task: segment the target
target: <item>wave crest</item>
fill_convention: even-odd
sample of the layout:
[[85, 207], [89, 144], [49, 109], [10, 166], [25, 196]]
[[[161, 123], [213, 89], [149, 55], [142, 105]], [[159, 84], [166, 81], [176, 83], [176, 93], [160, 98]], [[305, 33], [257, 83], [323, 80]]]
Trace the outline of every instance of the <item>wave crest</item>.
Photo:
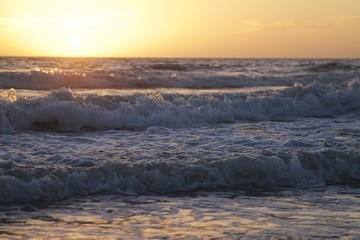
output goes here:
[[317, 64], [308, 68], [310, 71], [317, 72], [322, 72], [339, 71], [351, 71], [356, 70], [360, 68], [360, 66], [355, 65], [351, 64], [347, 64], [339, 62], [331, 62], [327, 63]]
[[[100, 193], [129, 193], [133, 194], [154, 193], [169, 193], [181, 191], [191, 191], [199, 189], [206, 190], [221, 188], [232, 188], [244, 186], [265, 187], [317, 187], [332, 183], [345, 183], [352, 180], [360, 180], [359, 153], [353, 152], [347, 153], [325, 150], [318, 152], [299, 152], [291, 154], [274, 152], [270, 156], [265, 152], [252, 155], [245, 155], [212, 161], [207, 163], [201, 162], [177, 164], [148, 162], [144, 163], [109, 162], [95, 166], [91, 161], [85, 161], [75, 166], [64, 168], [55, 165], [50, 168], [40, 166], [28, 168], [18, 166], [13, 162], [0, 163], [1, 170], [0, 183], [0, 203], [25, 202], [39, 200], [48, 201], [59, 200], [73, 196]], [[61, 161], [62, 157], [57, 154], [48, 161]]]
[[66, 88], [50, 91], [47, 95], [29, 99], [17, 97], [17, 101], [11, 102], [7, 101], [2, 104], [0, 108], [2, 127], [1, 131], [8, 131], [9, 126], [16, 131], [40, 130], [73, 132], [85, 130], [134, 129], [145, 129], [152, 126], [175, 127], [189, 127], [201, 124], [226, 123], [241, 121], [262, 121], [267, 120], [286, 121], [298, 118], [315, 117], [333, 117], [341, 114], [356, 113], [360, 111], [360, 89], [358, 85], [346, 88], [325, 87], [320, 85], [313, 85], [305, 86], [297, 85], [297, 86], [279, 91], [242, 92], [204, 93], [199, 92], [189, 93], [165, 92], [157, 91], [135, 92], [131, 94], [115, 95], [105, 95], [90, 93], [78, 94]]

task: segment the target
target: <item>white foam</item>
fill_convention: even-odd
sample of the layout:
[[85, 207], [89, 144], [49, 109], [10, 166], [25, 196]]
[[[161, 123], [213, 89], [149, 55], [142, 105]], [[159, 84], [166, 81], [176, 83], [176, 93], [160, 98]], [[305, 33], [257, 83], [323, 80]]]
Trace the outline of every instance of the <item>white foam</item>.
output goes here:
[[255, 121], [271, 120], [284, 121], [306, 117], [328, 117], [360, 111], [360, 88], [357, 84], [344, 88], [325, 87], [321, 85], [299, 86], [278, 91], [272, 90], [246, 93], [230, 92], [216, 93], [212, 92], [208, 93], [193, 91], [189, 93], [166, 92], [158, 91], [135, 92], [122, 95], [101, 95], [90, 93], [77, 94], [67, 88], [51, 91], [45, 96], [41, 95], [32, 98], [20, 97], [14, 102], [5, 100], [0, 108], [0, 132], [5, 132], [34, 130], [65, 131], [124, 129], [144, 129], [155, 126], [164, 127], [179, 127], [196, 126], [200, 124], [226, 123], [246, 120]]

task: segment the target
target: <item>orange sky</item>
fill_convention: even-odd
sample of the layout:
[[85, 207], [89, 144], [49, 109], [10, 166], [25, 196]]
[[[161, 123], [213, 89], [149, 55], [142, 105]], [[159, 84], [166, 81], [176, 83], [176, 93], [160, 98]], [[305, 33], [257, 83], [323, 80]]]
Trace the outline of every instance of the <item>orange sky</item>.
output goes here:
[[208, 0], [30, 0], [0, 0], [0, 56], [74, 56], [109, 57], [236, 57], [245, 58], [249, 57], [316, 58], [360, 58], [360, 0]]

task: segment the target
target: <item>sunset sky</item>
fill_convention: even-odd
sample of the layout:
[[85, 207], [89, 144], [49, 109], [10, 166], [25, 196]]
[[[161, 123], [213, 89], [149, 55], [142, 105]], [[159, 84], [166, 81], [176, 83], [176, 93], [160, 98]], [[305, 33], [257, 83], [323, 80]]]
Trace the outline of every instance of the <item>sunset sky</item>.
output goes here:
[[233, 57], [246, 58], [251, 57], [312, 58], [360, 58], [360, 0], [214, 0], [57, 0], [0, 0], [0, 56], [76, 56], [99, 57]]

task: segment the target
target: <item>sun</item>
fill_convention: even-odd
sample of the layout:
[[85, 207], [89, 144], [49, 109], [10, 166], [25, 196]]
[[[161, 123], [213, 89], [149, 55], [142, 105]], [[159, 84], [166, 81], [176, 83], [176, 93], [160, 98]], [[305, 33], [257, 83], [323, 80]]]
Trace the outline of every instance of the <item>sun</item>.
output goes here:
[[67, 40], [70, 47], [75, 48], [80, 46], [81, 44], [81, 39], [78, 35], [74, 34], [70, 35], [69, 35]]

